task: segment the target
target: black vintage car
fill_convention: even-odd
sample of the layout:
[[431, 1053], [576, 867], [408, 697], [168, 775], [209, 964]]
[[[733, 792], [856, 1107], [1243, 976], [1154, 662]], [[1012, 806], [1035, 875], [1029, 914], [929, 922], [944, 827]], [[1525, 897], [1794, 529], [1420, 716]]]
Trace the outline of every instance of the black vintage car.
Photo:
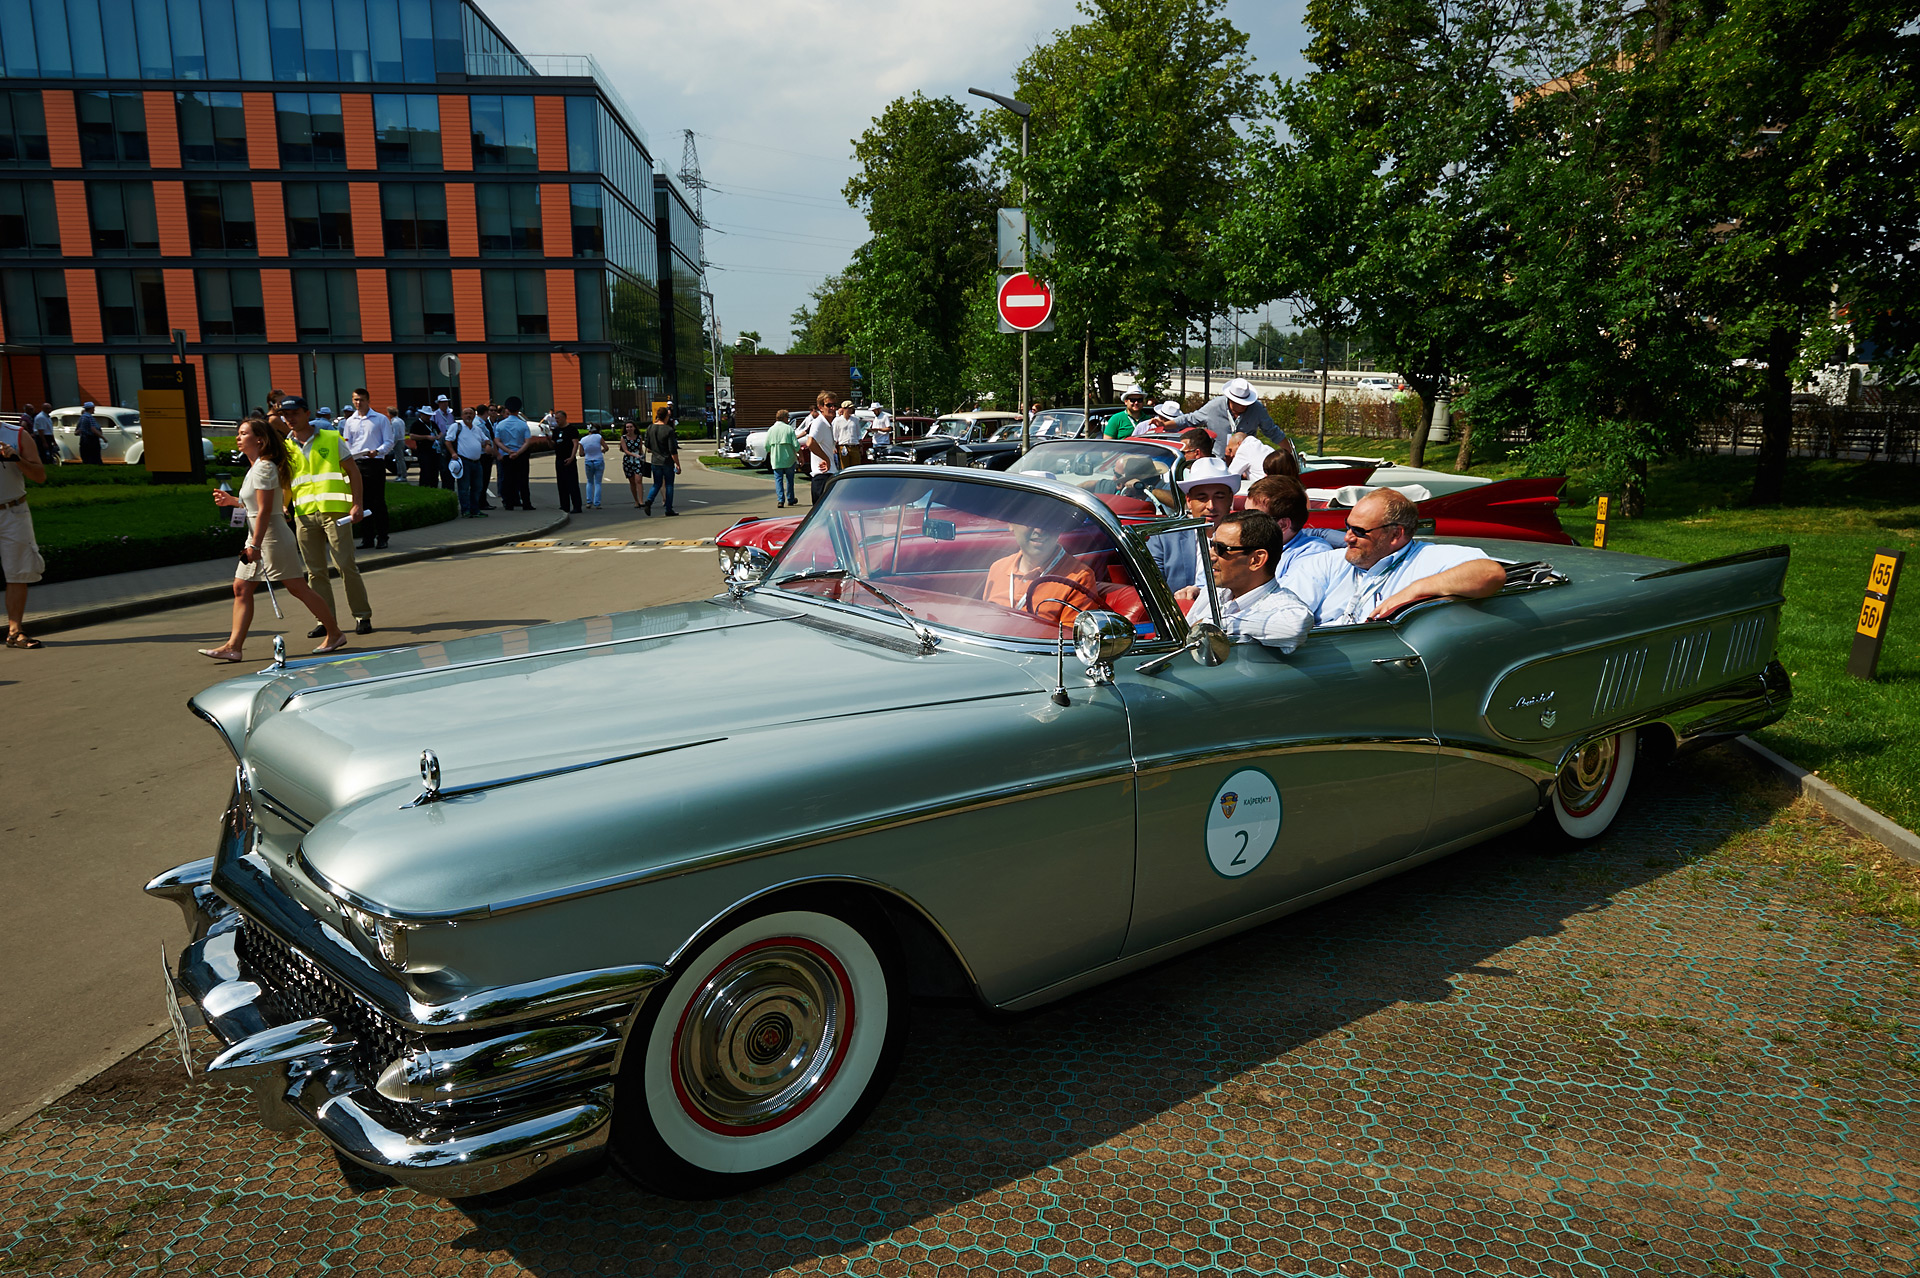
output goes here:
[[[961, 451], [965, 456], [964, 464], [974, 468], [1004, 470], [1024, 451], [1021, 425], [1017, 420], [999, 428], [986, 442], [962, 444]], [[1035, 445], [1043, 440], [1083, 437], [1088, 413], [1080, 409], [1052, 409], [1036, 414], [1028, 434]], [[1119, 408], [1094, 408], [1091, 414], [1096, 423], [1095, 435], [1099, 433], [1098, 425]]]
[[961, 445], [986, 443], [994, 434], [1009, 424], [1018, 427], [1021, 417], [1015, 413], [989, 411], [948, 414], [936, 419], [923, 438], [900, 441], [879, 453], [874, 460], [898, 464], [967, 466], [970, 462]]

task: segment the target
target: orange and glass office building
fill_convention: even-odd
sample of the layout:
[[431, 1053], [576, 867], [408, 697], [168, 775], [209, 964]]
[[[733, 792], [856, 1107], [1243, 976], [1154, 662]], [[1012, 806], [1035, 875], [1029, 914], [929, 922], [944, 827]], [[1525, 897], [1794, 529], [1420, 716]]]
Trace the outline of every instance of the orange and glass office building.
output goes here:
[[523, 54], [468, 0], [4, 0], [0, 19], [0, 411], [31, 402], [134, 404], [144, 363], [172, 363], [180, 333], [210, 420], [232, 420], [266, 401], [268, 389], [302, 390], [312, 404], [338, 406], [363, 384], [379, 406], [419, 406], [446, 392], [458, 403], [500, 402], [510, 395], [596, 422], [664, 398], [695, 407], [706, 398], [700, 229], [677, 185], [655, 171], [644, 131], [591, 57]]

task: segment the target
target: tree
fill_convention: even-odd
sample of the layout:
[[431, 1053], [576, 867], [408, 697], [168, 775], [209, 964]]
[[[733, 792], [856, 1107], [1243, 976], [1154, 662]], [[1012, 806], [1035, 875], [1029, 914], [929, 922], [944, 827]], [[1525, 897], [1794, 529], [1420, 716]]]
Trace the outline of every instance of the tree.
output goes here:
[[1017, 160], [1018, 123], [1003, 112], [991, 117], [1004, 139], [1004, 164], [1020, 178], [1032, 221], [1053, 245], [1037, 264], [1063, 307], [1055, 344], [1072, 350], [1075, 385], [1082, 342], [1091, 332], [1102, 399], [1112, 398], [1112, 372], [1132, 364], [1149, 385], [1161, 379], [1191, 320], [1217, 310], [1225, 285], [1208, 243], [1235, 196], [1231, 182], [1233, 159], [1241, 144], [1237, 129], [1257, 100], [1242, 33], [1219, 14], [1223, 0], [1083, 0], [1079, 11], [1087, 18], [1034, 50], [1015, 72], [1016, 97], [1033, 105], [1030, 160]]
[[846, 199], [865, 214], [873, 239], [863, 248], [861, 267], [853, 281], [849, 337], [877, 376], [885, 365], [913, 365], [925, 392], [943, 403], [960, 397], [961, 337], [967, 317], [967, 293], [991, 261], [995, 210], [1002, 196], [996, 175], [985, 159], [991, 141], [962, 104], [950, 98], [929, 99], [917, 93], [891, 102], [852, 146], [861, 171], [845, 185]]
[[842, 353], [848, 350], [850, 334], [855, 326], [855, 303], [849, 271], [829, 276], [809, 294], [810, 305], [804, 304], [793, 312], [790, 321], [792, 337], [787, 354], [815, 354]]
[[[1763, 439], [1752, 494], [1757, 503], [1781, 501], [1790, 439], [1792, 386], [1808, 369], [1831, 360], [1845, 328], [1898, 343], [1911, 334], [1915, 311], [1915, 250], [1920, 240], [1920, 124], [1920, 8], [1910, 0], [1837, 0], [1817, 5], [1778, 0], [1661, 0], [1624, 28], [1627, 93], [1650, 121], [1651, 178], [1665, 193], [1684, 187], [1700, 200], [1695, 252], [1677, 277], [1719, 328], [1726, 352], [1759, 362]], [[1915, 372], [1911, 344], [1883, 353]]]

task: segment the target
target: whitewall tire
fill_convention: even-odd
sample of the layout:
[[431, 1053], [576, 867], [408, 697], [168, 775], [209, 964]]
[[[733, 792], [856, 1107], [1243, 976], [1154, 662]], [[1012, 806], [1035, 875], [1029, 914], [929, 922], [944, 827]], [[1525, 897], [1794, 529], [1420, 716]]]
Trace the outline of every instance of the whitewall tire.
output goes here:
[[783, 909], [735, 922], [695, 946], [667, 986], [650, 998], [630, 1036], [616, 1091], [615, 1156], [628, 1173], [652, 1190], [675, 1197], [704, 1198], [739, 1192], [790, 1173], [834, 1147], [870, 1113], [895, 1069], [905, 1036], [908, 1005], [891, 934], [884, 924], [853, 910]]
[[1561, 832], [1572, 840], [1592, 840], [1606, 831], [1618, 814], [1630, 784], [1637, 752], [1637, 730], [1630, 730], [1589, 742], [1571, 756], [1556, 777], [1552, 792], [1552, 811]]

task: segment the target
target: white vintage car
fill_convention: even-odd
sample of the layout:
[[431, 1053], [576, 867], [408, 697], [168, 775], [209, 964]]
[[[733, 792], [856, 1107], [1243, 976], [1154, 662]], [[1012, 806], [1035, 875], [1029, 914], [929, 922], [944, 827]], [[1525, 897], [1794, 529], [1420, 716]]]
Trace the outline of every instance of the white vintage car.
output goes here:
[[[99, 406], [92, 411], [103, 433], [102, 461], [109, 464], [140, 464], [144, 456], [144, 443], [138, 409]], [[50, 415], [53, 421], [55, 439], [62, 462], [78, 462], [80, 458], [78, 425], [82, 410], [79, 406], [54, 410]], [[212, 444], [202, 435], [202, 451], [205, 458], [211, 461], [215, 453]]]

